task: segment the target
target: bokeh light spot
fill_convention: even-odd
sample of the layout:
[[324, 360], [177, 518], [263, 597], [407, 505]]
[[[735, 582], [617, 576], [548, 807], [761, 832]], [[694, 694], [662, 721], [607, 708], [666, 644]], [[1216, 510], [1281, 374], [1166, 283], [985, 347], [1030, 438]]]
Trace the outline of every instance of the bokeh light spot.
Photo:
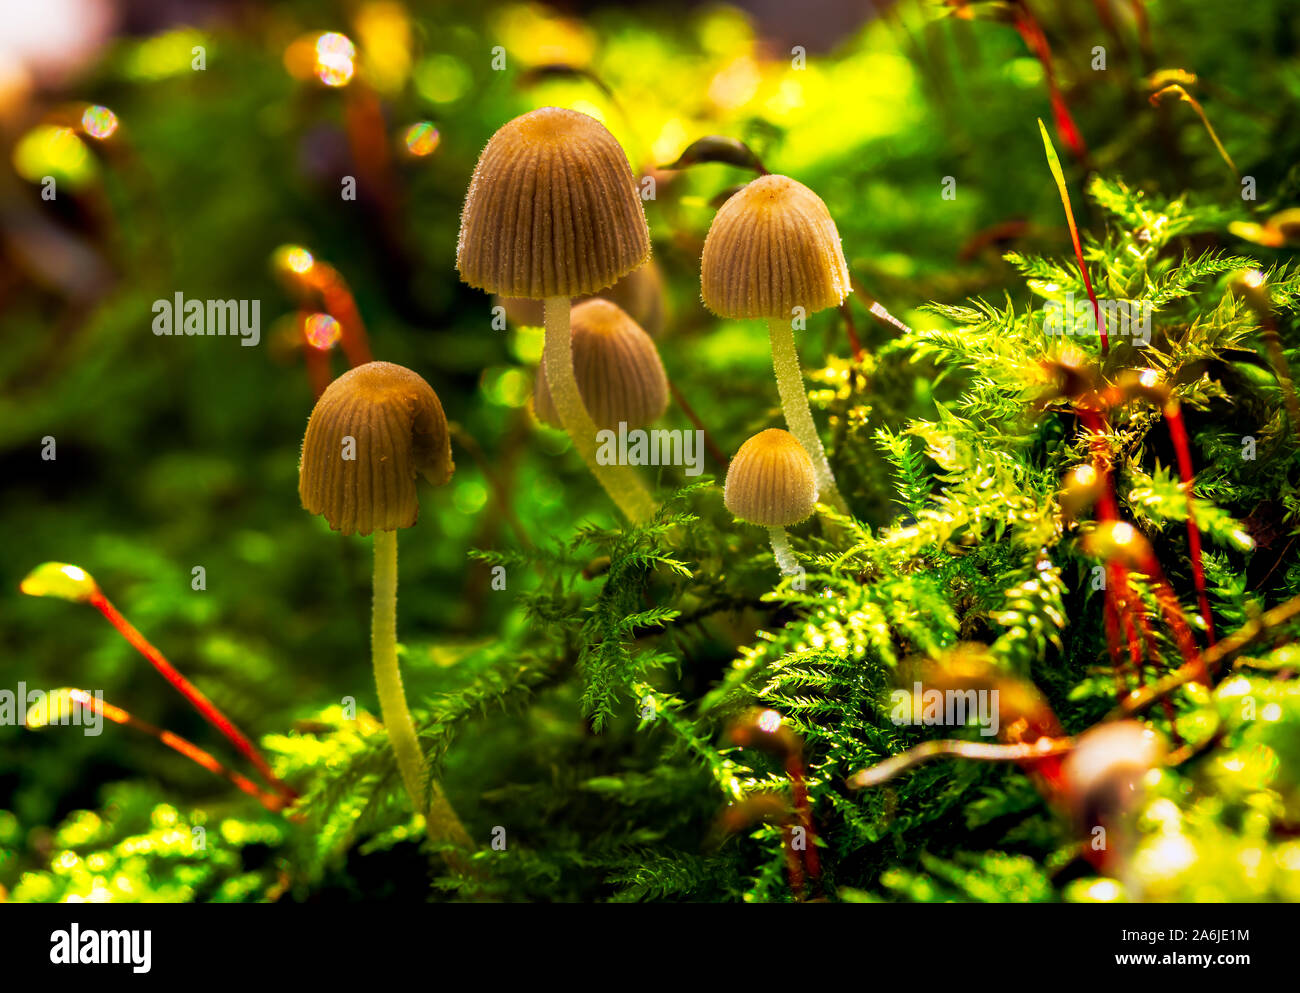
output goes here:
[[483, 508], [487, 500], [487, 490], [481, 481], [467, 478], [459, 483], [455, 488], [453, 496], [453, 502], [460, 513], [468, 515], [476, 513]]
[[417, 157], [422, 157], [432, 154], [440, 144], [440, 134], [431, 122], [423, 121], [412, 125], [406, 129], [404, 137], [405, 147], [410, 154]]
[[320, 35], [316, 42], [316, 75], [326, 86], [339, 87], [346, 85], [352, 78], [355, 72], [355, 46], [347, 36], [334, 32], [328, 32]]
[[329, 314], [321, 313], [312, 313], [304, 321], [304, 337], [311, 346], [323, 351], [327, 351], [334, 346], [341, 337], [342, 331], [340, 322]]
[[414, 83], [420, 96], [432, 102], [442, 104], [451, 103], [459, 99], [469, 90], [472, 80], [469, 72], [463, 62], [453, 55], [432, 55], [421, 61], [414, 72]]
[[314, 264], [314, 257], [306, 248], [296, 245], [287, 245], [279, 247], [275, 254], [275, 265], [297, 275], [302, 275], [309, 271]]
[[20, 176], [32, 182], [40, 182], [47, 175], [76, 188], [83, 186], [95, 175], [94, 161], [80, 137], [70, 128], [42, 124], [28, 132], [16, 144], [13, 154], [13, 164]]
[[119, 122], [117, 117], [112, 110], [101, 105], [89, 105], [83, 113], [81, 123], [83, 131], [90, 136], [99, 139], [106, 139], [113, 135], [118, 128]]
[[410, 71], [412, 34], [410, 16], [402, 5], [392, 0], [375, 0], [363, 5], [357, 13], [355, 20], [357, 36], [366, 54], [367, 79], [376, 89], [386, 93], [396, 93], [404, 84]]
[[519, 369], [495, 367], [484, 370], [481, 380], [481, 389], [489, 401], [495, 405], [509, 407], [521, 407], [526, 404], [531, 394], [529, 379]]

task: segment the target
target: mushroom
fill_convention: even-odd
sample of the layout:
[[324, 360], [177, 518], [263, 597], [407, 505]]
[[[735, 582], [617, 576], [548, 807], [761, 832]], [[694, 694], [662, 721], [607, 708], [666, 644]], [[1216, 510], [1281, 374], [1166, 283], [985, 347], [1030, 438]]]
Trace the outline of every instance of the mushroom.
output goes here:
[[787, 426], [809, 454], [821, 496], [843, 514], [848, 512], [830, 468], [809, 407], [793, 335], [794, 318], [839, 306], [851, 291], [850, 279], [836, 226], [821, 198], [797, 181], [781, 175], [765, 175], [751, 182], [721, 205], [706, 236], [701, 265], [702, 294], [705, 305], [719, 317], [738, 319], [767, 318], [774, 369]]
[[1133, 816], [1142, 802], [1144, 779], [1150, 771], [1164, 764], [1166, 752], [1164, 738], [1138, 721], [1122, 720], [1099, 724], [1080, 735], [1063, 765], [1066, 787], [1064, 795], [1066, 806], [1085, 842], [1085, 856], [1099, 868], [1113, 870], [1124, 865], [1134, 846]]
[[543, 362], [559, 419], [585, 462], [629, 520], [637, 524], [652, 516], [656, 504], [632, 468], [598, 463], [596, 429], [575, 380], [569, 319], [571, 297], [598, 292], [644, 264], [650, 256], [649, 233], [631, 169], [620, 144], [597, 120], [574, 111], [546, 106], [505, 123], [488, 142], [475, 167], [462, 216], [457, 255], [457, 267], [464, 283], [500, 296], [543, 300], [545, 335]]
[[430, 838], [470, 847], [470, 840], [436, 781], [431, 783], [431, 795], [425, 803], [425, 763], [405, 697], [396, 649], [397, 529], [413, 526], [418, 516], [416, 476], [421, 474], [433, 485], [444, 485], [454, 472], [447, 421], [438, 396], [423, 378], [403, 366], [377, 361], [355, 367], [331, 383], [314, 406], [305, 434], [300, 465], [299, 492], [303, 508], [326, 519], [332, 529], [344, 534], [375, 535], [371, 640], [372, 659], [382, 716], [405, 787], [417, 812], [426, 813]]
[[[571, 315], [574, 372], [580, 394], [596, 426], [601, 429], [617, 430], [621, 422], [631, 429], [642, 427], [662, 416], [668, 405], [668, 382], [660, 357], [650, 336], [621, 308], [608, 300], [594, 298], [572, 307]], [[554, 426], [560, 426], [560, 418], [550, 391], [545, 365], [538, 369], [534, 393], [534, 410], [539, 419]]]
[[737, 519], [767, 528], [776, 560], [783, 575], [796, 575], [800, 572], [784, 528], [809, 518], [817, 501], [818, 491], [813, 464], [804, 446], [788, 431], [768, 428], [745, 441], [730, 463], [724, 487], [724, 503]]

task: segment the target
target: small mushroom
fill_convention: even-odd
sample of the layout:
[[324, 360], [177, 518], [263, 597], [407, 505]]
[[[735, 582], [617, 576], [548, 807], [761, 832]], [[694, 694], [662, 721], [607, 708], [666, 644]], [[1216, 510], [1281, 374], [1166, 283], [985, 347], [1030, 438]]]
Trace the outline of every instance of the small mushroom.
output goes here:
[[736, 319], [767, 318], [774, 368], [787, 426], [809, 454], [822, 497], [842, 513], [848, 512], [834, 479], [809, 407], [793, 334], [794, 318], [839, 306], [852, 290], [837, 228], [823, 201], [807, 187], [783, 175], [765, 175], [751, 182], [724, 203], [715, 216], [705, 241], [701, 265], [702, 294], [705, 305], [717, 316]]
[[[571, 313], [574, 371], [580, 394], [597, 428], [616, 430], [622, 422], [630, 429], [643, 427], [663, 415], [667, 408], [669, 392], [666, 374], [652, 339], [622, 308], [604, 299], [595, 298], [573, 306]], [[539, 419], [548, 424], [560, 427], [560, 418], [549, 388], [546, 370], [543, 366], [538, 369], [534, 393], [534, 410]]]
[[784, 575], [797, 575], [800, 571], [784, 528], [807, 519], [814, 509], [818, 493], [813, 464], [806, 450], [792, 434], [780, 429], [766, 429], [745, 441], [730, 463], [724, 489], [724, 503], [737, 519], [767, 528], [776, 560]]
[[1123, 865], [1132, 851], [1134, 842], [1132, 819], [1142, 800], [1144, 779], [1150, 770], [1164, 764], [1166, 752], [1164, 738], [1138, 721], [1123, 720], [1099, 724], [1080, 735], [1063, 765], [1066, 804], [1080, 834], [1085, 840], [1085, 855], [1100, 868], [1113, 870]]
[[427, 803], [425, 763], [405, 697], [396, 649], [397, 529], [413, 526], [419, 513], [415, 478], [421, 474], [433, 485], [445, 484], [454, 472], [447, 421], [439, 399], [428, 383], [413, 371], [391, 363], [377, 361], [358, 366], [332, 382], [318, 400], [308, 422], [300, 462], [299, 494], [304, 509], [323, 516], [332, 528], [345, 535], [374, 533], [374, 560], [371, 640], [373, 665], [383, 720], [406, 788], [417, 812], [426, 813], [430, 837], [471, 848], [470, 839], [435, 781]]
[[571, 297], [598, 292], [644, 264], [650, 256], [649, 235], [639, 194], [625, 153], [607, 129], [592, 117], [570, 110], [548, 107], [520, 116], [501, 127], [488, 142], [476, 165], [466, 197], [457, 249], [457, 265], [463, 282], [496, 295], [543, 300], [545, 339], [543, 359], [557, 413], [575, 448], [629, 520], [636, 523], [649, 519], [655, 509], [654, 501], [632, 468], [598, 463], [596, 427], [584, 403], [575, 378], [569, 321]]

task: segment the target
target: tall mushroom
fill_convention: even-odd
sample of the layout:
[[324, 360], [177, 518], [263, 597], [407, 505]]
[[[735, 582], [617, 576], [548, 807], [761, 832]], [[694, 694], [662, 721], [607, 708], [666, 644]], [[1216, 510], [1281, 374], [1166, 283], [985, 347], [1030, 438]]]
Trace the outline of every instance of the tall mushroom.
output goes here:
[[626, 155], [614, 137], [595, 119], [571, 110], [549, 107], [530, 112], [503, 125], [490, 140], [478, 160], [465, 200], [456, 261], [464, 283], [501, 296], [543, 300], [545, 338], [543, 359], [558, 417], [580, 455], [628, 519], [636, 524], [651, 517], [655, 503], [632, 468], [598, 463], [596, 429], [575, 380], [569, 319], [571, 297], [599, 291], [646, 262], [650, 254], [649, 234], [637, 189]]
[[793, 334], [795, 319], [841, 304], [852, 289], [837, 229], [822, 199], [794, 179], [779, 175], [765, 175], [749, 183], [724, 203], [713, 219], [702, 253], [701, 278], [703, 302], [717, 316], [735, 319], [767, 318], [774, 369], [787, 426], [810, 456], [821, 497], [843, 514], [848, 509], [838, 490], [810, 410]]
[[[650, 336], [618, 305], [599, 297], [572, 306], [571, 321], [574, 372], [580, 394], [596, 426], [600, 429], [617, 430], [621, 422], [631, 429], [643, 427], [663, 415], [668, 405], [668, 382], [660, 357]], [[555, 425], [561, 422], [550, 389], [545, 365], [539, 368], [534, 391], [534, 410], [540, 420]]]
[[382, 716], [407, 791], [416, 811], [426, 815], [430, 838], [469, 848], [472, 843], [436, 781], [426, 802], [424, 758], [405, 697], [396, 649], [397, 529], [413, 526], [418, 516], [416, 475], [423, 475], [432, 485], [444, 485], [454, 472], [447, 421], [437, 394], [418, 374], [401, 366], [377, 361], [355, 367], [331, 383], [314, 407], [304, 437], [300, 466], [299, 493], [304, 509], [324, 516], [331, 528], [345, 535], [375, 535], [371, 640], [372, 659]]
[[779, 429], [766, 429], [745, 441], [730, 463], [724, 489], [724, 503], [737, 519], [767, 528], [776, 560], [783, 574], [796, 575], [800, 572], [784, 528], [803, 521], [812, 513], [818, 494], [813, 464], [804, 446], [789, 432]]

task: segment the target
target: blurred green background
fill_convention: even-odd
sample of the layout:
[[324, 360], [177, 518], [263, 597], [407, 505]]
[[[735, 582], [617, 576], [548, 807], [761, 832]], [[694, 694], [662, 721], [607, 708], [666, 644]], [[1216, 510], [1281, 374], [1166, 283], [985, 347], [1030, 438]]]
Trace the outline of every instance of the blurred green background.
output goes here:
[[[772, 171], [795, 176], [823, 197], [837, 221], [858, 290], [851, 313], [873, 357], [872, 426], [931, 414], [936, 375], [887, 347], [895, 332], [864, 310], [873, 297], [910, 325], [923, 302], [1000, 298], [1018, 283], [998, 253], [1007, 246], [1065, 257], [1069, 241], [1034, 119], [1053, 120], [1043, 68], [997, 4], [828, 4], [813, 13], [758, 6], [329, 3], [0, 4], [0, 382], [1, 686], [102, 688], [106, 700], [221, 753], [223, 743], [90, 608], [17, 594], [20, 578], [45, 559], [82, 565], [126, 615], [253, 737], [282, 732], [350, 696], [376, 711], [368, 654], [370, 543], [339, 537], [297, 505], [297, 455], [313, 396], [300, 354], [283, 341], [295, 303], [270, 263], [279, 245], [301, 243], [344, 275], [366, 320], [375, 355], [425, 376], [511, 496], [513, 511], [532, 540], [563, 540], [584, 520], [613, 524], [614, 512], [559, 433], [537, 428], [527, 407], [541, 338], [537, 330], [492, 328], [490, 298], [459, 283], [454, 264], [460, 206], [478, 152], [501, 123], [539, 105], [569, 106], [600, 118], [618, 136], [639, 174], [671, 162], [694, 139], [716, 133], [746, 140]], [[1155, 70], [1184, 68], [1240, 172], [1257, 178], [1261, 200], [1294, 198], [1300, 135], [1300, 23], [1290, 2], [1146, 2], [1151, 50], [1142, 51], [1136, 3], [1119, 1], [1111, 31], [1090, 3], [1034, 3], [1052, 47], [1055, 73], [1089, 146], [1088, 166], [1167, 193], [1230, 201], [1237, 187], [1187, 104], [1149, 105], [1144, 79]], [[766, 334], [753, 322], [718, 322], [699, 304], [698, 255], [719, 193], [750, 178], [743, 170], [717, 164], [655, 174], [658, 196], [646, 205], [668, 316], [657, 340], [669, 374], [726, 452], [776, 419]], [[456, 476], [443, 490], [422, 489], [420, 523], [401, 535], [399, 625], [411, 698], [433, 689], [463, 653], [502, 638], [527, 638], [517, 598], [491, 590], [489, 568], [468, 552], [518, 545], [479, 462], [458, 442]], [[70, 812], [138, 802], [241, 808], [244, 798], [144, 735], [110, 725], [101, 738], [0, 726], [0, 885], [9, 889], [62, 843], [50, 834]], [[255, 349], [218, 337], [155, 337], [150, 306], [180, 291], [188, 298], [260, 300], [263, 341]], [[356, 77], [345, 86], [325, 87], [293, 54], [325, 30], [345, 33], [356, 44]], [[121, 125], [111, 137], [22, 145], [35, 128], [66, 125], [87, 102], [111, 108]], [[822, 312], [799, 341], [806, 366], [848, 354], [841, 316]], [[855, 509], [872, 523], [892, 518], [887, 477], [852, 482]], [[1083, 227], [1092, 219], [1079, 187], [1085, 169], [1058, 138]], [[419, 121], [437, 128], [437, 148], [414, 156], [403, 137]], [[594, 73], [617, 95], [617, 104], [586, 77], [529, 71], [559, 62]], [[376, 97], [382, 118], [359, 121], [363, 86]], [[42, 201], [40, 176], [56, 176], [58, 199]], [[358, 199], [341, 198], [341, 176], [358, 177]], [[193, 567], [206, 569], [206, 591], [191, 590]], [[41, 459], [44, 437], [56, 439], [57, 459]], [[1092, 69], [1096, 46], [1106, 47], [1106, 69]], [[674, 404], [667, 426], [689, 426]], [[719, 672], [731, 648], [715, 645]]]

